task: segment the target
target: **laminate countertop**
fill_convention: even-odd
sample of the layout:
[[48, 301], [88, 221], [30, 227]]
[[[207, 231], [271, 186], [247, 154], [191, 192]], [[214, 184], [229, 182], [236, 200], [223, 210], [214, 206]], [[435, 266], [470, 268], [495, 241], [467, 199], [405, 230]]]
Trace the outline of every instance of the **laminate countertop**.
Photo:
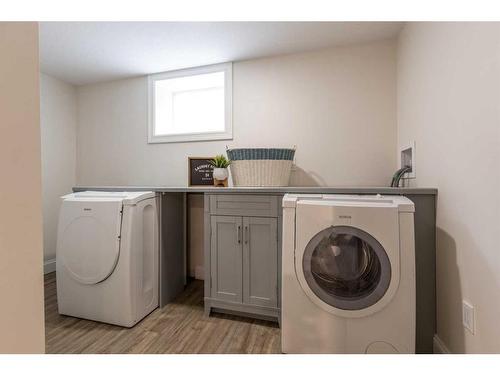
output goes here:
[[94, 191], [149, 191], [169, 193], [179, 192], [192, 193], [230, 194], [234, 193], [259, 194], [284, 194], [288, 193], [301, 194], [375, 194], [398, 195], [437, 195], [438, 191], [436, 188], [415, 188], [367, 187], [298, 187], [294, 186], [282, 187], [210, 187], [212, 186], [186, 187], [154, 186], [77, 186], [73, 188], [74, 192], [91, 190]]

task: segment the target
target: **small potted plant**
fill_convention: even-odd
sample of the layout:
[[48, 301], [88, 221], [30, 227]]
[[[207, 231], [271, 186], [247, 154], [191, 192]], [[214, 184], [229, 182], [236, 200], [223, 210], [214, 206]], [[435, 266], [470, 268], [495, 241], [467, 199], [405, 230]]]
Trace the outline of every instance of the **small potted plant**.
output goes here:
[[228, 175], [229, 177], [228, 168], [229, 164], [230, 166], [230, 161], [223, 155], [216, 155], [210, 163], [214, 168], [213, 170], [214, 186], [218, 186], [227, 187], [228, 185]]

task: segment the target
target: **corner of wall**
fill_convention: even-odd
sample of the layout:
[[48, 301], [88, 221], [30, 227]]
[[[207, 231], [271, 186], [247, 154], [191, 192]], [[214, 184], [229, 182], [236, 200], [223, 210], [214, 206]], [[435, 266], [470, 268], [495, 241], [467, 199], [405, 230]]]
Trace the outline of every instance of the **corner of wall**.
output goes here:
[[436, 334], [433, 339], [433, 350], [434, 354], [452, 354], [451, 352], [441, 339], [440, 339], [438, 335]]

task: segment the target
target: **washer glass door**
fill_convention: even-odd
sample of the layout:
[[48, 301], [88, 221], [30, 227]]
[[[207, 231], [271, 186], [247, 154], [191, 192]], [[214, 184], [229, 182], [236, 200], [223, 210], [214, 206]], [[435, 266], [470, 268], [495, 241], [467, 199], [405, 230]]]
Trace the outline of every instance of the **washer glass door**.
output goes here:
[[308, 285], [315, 295], [324, 302], [336, 308], [346, 310], [360, 310], [371, 306], [381, 299], [389, 287], [391, 276], [391, 268], [389, 259], [383, 247], [373, 236], [358, 228], [347, 226], [333, 226], [323, 230], [315, 235], [309, 242], [304, 252], [302, 263], [304, 275]]

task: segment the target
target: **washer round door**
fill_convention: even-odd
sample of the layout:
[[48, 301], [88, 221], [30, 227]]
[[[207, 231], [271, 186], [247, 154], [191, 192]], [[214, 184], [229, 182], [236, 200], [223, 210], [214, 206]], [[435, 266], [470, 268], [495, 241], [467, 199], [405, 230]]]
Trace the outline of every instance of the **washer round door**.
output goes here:
[[388, 256], [382, 245], [370, 234], [358, 228], [349, 226], [331, 226], [321, 231], [311, 238], [304, 251], [302, 258], [302, 273], [309, 289], [321, 302], [336, 309], [347, 311], [355, 311], [367, 309], [376, 304], [385, 294], [389, 288], [391, 280], [391, 264]]
[[120, 250], [120, 211], [121, 203], [107, 202], [96, 204], [81, 202], [64, 202], [62, 207], [57, 249], [57, 264], [61, 262], [69, 276], [79, 282], [85, 284], [96, 284], [108, 278], [114, 270], [118, 261]]

